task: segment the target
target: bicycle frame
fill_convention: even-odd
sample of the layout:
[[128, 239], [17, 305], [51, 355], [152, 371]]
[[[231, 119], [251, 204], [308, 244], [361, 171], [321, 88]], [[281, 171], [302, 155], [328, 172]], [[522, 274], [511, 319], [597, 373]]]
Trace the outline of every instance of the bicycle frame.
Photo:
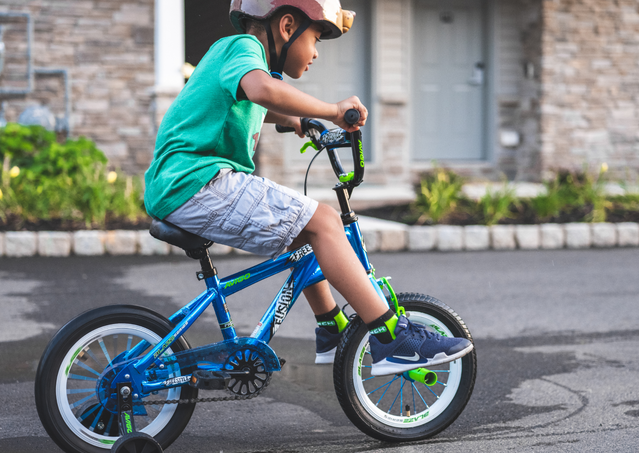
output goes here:
[[[292, 271], [258, 323], [250, 338], [258, 345], [267, 345], [282, 323], [304, 289], [325, 279], [312, 249], [308, 244], [298, 249], [221, 279], [214, 275], [205, 279], [207, 289], [168, 319], [175, 324], [174, 329], [144, 356], [135, 360], [149, 345], [144, 340], [123, 355], [121, 363], [131, 359], [131, 363], [124, 367], [113, 381], [112, 386], [122, 381], [131, 381], [143, 394], [183, 385], [189, 378], [176, 379], [150, 383], [145, 380], [144, 371], [153, 364], [162, 365], [160, 357], [188, 329], [211, 303], [214, 309], [225, 341], [238, 339], [226, 302], [226, 297], [292, 267]], [[348, 240], [368, 274], [371, 283], [382, 300], [387, 303], [378, 281], [374, 278], [373, 269], [368, 258], [359, 224], [356, 219], [344, 226]], [[266, 371], [276, 371], [280, 370], [278, 361], [277, 367]]]

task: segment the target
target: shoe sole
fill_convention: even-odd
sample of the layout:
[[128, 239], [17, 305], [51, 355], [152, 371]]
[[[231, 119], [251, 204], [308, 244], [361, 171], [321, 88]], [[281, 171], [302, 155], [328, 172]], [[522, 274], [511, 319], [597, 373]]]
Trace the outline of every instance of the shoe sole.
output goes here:
[[472, 344], [460, 352], [449, 356], [444, 353], [439, 353], [425, 362], [417, 362], [403, 363], [391, 362], [384, 359], [377, 363], [373, 363], [371, 369], [371, 376], [381, 376], [394, 374], [398, 374], [418, 368], [438, 365], [454, 361], [464, 356], [473, 350], [474, 345]]
[[316, 364], [330, 364], [334, 363], [334, 360], [336, 352], [337, 347], [334, 348], [324, 353], [316, 353], [315, 365]]

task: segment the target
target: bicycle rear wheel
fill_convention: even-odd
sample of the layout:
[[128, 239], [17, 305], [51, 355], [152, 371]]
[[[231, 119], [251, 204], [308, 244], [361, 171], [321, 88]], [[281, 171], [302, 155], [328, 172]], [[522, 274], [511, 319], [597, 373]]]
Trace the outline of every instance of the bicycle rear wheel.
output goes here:
[[[105, 369], [116, 362], [115, 358], [143, 341], [147, 348], [140, 354], [146, 353], [173, 329], [172, 324], [160, 315], [143, 307], [119, 305], [103, 307], [83, 313], [62, 327], [53, 338], [43, 354], [36, 374], [35, 389], [36, 406], [42, 423], [52, 439], [66, 452], [88, 453], [103, 453], [109, 450], [119, 437], [117, 417], [113, 401], [101, 394], [98, 384]], [[135, 407], [134, 414], [136, 429], [154, 437], [165, 449], [177, 438], [186, 426], [196, 404], [159, 404]], [[155, 400], [167, 400], [197, 397], [197, 389], [187, 386], [161, 391], [149, 398]], [[169, 354], [191, 348], [182, 336], [164, 354]], [[169, 377], [181, 376], [177, 365], [171, 365]]]
[[[408, 373], [386, 376], [372, 376], [370, 372], [372, 362], [368, 342], [369, 334], [365, 324], [357, 317], [347, 328], [336, 353], [334, 369], [334, 384], [338, 400], [352, 423], [365, 433], [380, 440], [394, 442], [419, 440], [431, 437], [448, 427], [462, 412], [472, 393], [476, 375], [476, 354], [474, 350], [462, 358], [446, 364], [433, 366], [431, 370], [436, 376], [430, 375], [434, 382], [426, 384], [413, 379]], [[470, 333], [461, 318], [446, 305], [434, 298], [419, 294], [398, 294], [399, 304], [404, 307], [411, 322], [422, 325], [444, 336], [464, 337], [472, 341]]]

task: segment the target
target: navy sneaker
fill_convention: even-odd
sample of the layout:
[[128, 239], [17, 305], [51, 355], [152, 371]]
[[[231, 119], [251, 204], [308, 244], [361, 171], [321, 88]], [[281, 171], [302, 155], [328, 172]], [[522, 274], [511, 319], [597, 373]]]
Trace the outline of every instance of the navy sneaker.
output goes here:
[[396, 374], [422, 367], [437, 365], [453, 361], [464, 356], [473, 349], [473, 345], [469, 340], [462, 338], [454, 338], [444, 337], [434, 332], [429, 331], [423, 327], [412, 323], [404, 316], [400, 316], [395, 331], [396, 338], [390, 344], [383, 344], [372, 334], [369, 339], [370, 351], [373, 360], [371, 374], [375, 376]]
[[337, 346], [342, 336], [342, 333], [335, 334], [331, 333], [326, 329], [322, 327], [318, 327], [315, 329], [316, 337], [316, 355], [315, 364], [333, 364]]

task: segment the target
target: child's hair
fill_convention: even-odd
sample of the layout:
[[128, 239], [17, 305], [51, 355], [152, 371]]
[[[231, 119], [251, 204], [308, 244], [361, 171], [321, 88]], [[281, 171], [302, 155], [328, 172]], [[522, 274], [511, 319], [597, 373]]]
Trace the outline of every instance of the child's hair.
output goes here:
[[252, 19], [245, 19], [245, 28], [247, 33], [254, 34], [266, 33], [265, 25], [273, 22], [274, 21], [278, 21], [285, 15], [290, 13], [293, 17], [297, 26], [298, 26], [305, 20], [305, 15], [298, 9], [294, 7], [286, 6], [279, 9], [266, 21], [259, 21]]

